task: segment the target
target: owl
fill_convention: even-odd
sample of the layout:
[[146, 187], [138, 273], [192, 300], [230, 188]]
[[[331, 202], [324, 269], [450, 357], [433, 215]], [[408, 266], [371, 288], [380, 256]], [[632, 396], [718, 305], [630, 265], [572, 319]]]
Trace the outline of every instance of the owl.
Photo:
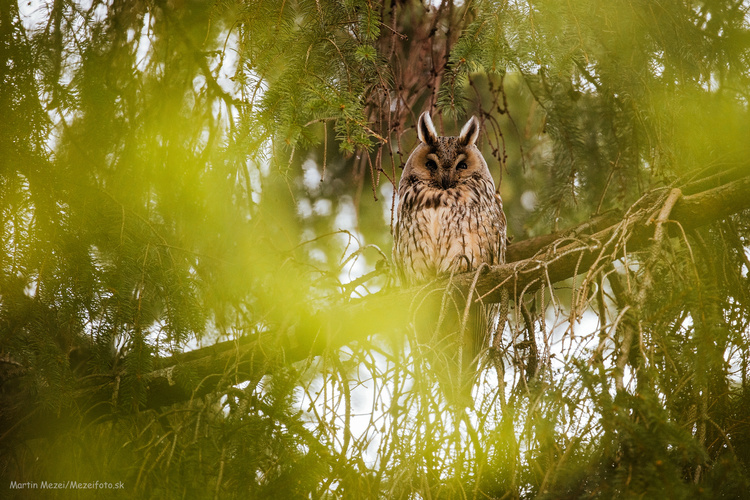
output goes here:
[[[397, 218], [394, 228], [393, 260], [402, 283], [408, 286], [426, 282], [438, 277], [475, 270], [483, 263], [493, 265], [505, 263], [506, 221], [500, 196], [496, 192], [494, 183], [486, 162], [476, 144], [480, 129], [478, 119], [470, 118], [457, 137], [441, 137], [437, 133], [428, 112], [419, 117], [417, 128], [419, 142], [408, 158], [399, 184]], [[476, 376], [476, 367], [480, 354], [488, 343], [489, 331], [496, 309], [480, 304], [471, 305], [471, 325], [461, 324], [465, 305], [454, 299], [454, 310], [445, 312], [445, 301], [441, 302], [443, 311], [432, 315], [439, 315], [443, 322], [425, 320], [421, 326], [420, 342], [428, 344], [432, 352], [430, 363], [437, 369], [444, 372], [442, 385], [447, 387], [447, 393], [470, 395]]]

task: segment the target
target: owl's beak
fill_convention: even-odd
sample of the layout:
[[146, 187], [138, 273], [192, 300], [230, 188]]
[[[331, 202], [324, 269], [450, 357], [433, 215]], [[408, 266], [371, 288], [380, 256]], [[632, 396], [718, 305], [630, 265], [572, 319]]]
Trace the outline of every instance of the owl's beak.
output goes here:
[[450, 171], [443, 171], [441, 177], [441, 187], [445, 190], [455, 187], [455, 183], [453, 179]]

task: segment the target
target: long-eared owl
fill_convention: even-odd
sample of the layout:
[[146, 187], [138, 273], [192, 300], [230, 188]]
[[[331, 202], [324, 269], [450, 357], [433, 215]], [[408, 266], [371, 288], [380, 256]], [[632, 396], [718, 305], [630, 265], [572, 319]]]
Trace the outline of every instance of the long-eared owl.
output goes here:
[[[399, 185], [397, 222], [394, 228], [393, 258], [398, 273], [404, 285], [414, 285], [456, 272], [474, 271], [483, 263], [490, 265], [505, 263], [506, 218], [489, 169], [476, 143], [479, 133], [479, 121], [474, 117], [470, 118], [457, 137], [439, 137], [429, 115], [426, 111], [419, 118], [417, 128], [419, 142], [407, 160]], [[493, 314], [490, 307], [475, 307], [473, 316], [477, 318], [463, 337], [463, 351], [456, 349], [457, 330], [467, 330], [458, 328], [460, 313], [454, 313], [455, 319], [432, 329], [433, 336], [427, 342], [443, 344], [435, 352], [459, 373], [448, 373], [455, 380], [452, 386], [473, 384], [478, 357], [488, 340], [489, 325]], [[474, 373], [467, 377], [461, 376], [461, 371]], [[456, 309], [464, 310], [458, 303]], [[466, 388], [459, 388], [465, 394]]]

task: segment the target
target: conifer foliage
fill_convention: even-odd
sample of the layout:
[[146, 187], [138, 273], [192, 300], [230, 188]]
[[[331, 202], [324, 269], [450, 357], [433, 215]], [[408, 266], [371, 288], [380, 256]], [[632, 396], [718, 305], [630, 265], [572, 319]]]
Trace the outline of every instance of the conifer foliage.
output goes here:
[[[22, 497], [45, 481], [124, 483], [112, 494], [132, 498], [745, 498], [750, 485], [750, 22], [748, 1], [431, 1], [301, 0], [245, 2], [33, 0], [0, 4], [0, 445], [1, 496]], [[439, 132], [452, 136], [471, 114], [481, 121], [481, 146], [504, 200], [511, 239], [508, 266], [404, 291], [389, 271], [395, 185], [416, 137], [415, 122], [421, 111], [430, 109]], [[483, 366], [473, 408], [457, 410], [446, 403], [414, 331], [431, 298], [456, 288], [509, 306]], [[70, 498], [71, 491], [49, 491], [53, 498]]]

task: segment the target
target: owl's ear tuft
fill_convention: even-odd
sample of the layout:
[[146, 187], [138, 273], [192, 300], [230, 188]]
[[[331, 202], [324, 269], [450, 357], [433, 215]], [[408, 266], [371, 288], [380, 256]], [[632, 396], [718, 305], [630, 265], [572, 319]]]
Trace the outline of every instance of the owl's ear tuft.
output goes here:
[[466, 146], [475, 144], [478, 138], [480, 129], [479, 122], [476, 117], [472, 116], [467, 122], [462, 129], [459, 136], [460, 141]]
[[419, 117], [417, 129], [419, 140], [423, 143], [430, 145], [437, 143], [438, 136], [430, 116], [429, 112], [423, 112]]

